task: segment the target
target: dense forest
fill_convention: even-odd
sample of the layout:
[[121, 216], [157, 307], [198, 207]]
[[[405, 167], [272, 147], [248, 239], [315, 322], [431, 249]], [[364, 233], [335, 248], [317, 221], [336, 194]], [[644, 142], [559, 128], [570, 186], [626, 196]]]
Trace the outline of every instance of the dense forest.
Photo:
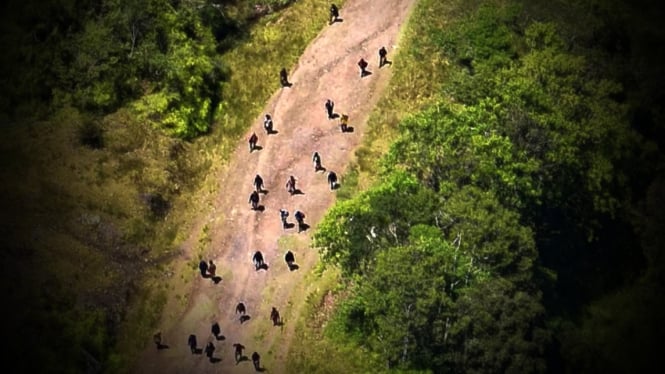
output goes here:
[[444, 28], [431, 27], [421, 43], [434, 43], [427, 51], [448, 62], [436, 102], [400, 123], [397, 138], [380, 161], [380, 180], [372, 187], [336, 204], [315, 233], [315, 245], [322, 250], [324, 262], [340, 267], [349, 287], [327, 332], [339, 341], [366, 346], [383, 368], [441, 373], [525, 373], [538, 372], [609, 373], [656, 372], [664, 364], [660, 342], [665, 331], [663, 289], [663, 130], [663, 37], [651, 2], [587, 1], [543, 2], [539, 1], [455, 2], [451, 12], [448, 4], [425, 0], [421, 6], [428, 12], [451, 17]]
[[[426, 31], [403, 52], [437, 62], [434, 102], [400, 122], [388, 152], [379, 159], [374, 186], [339, 200], [321, 223], [313, 239], [326, 266], [340, 268], [345, 289], [325, 331], [335, 342], [365, 347], [379, 370], [443, 373], [562, 372], [605, 373], [656, 372], [663, 364], [665, 265], [664, 85], [665, 43], [658, 4], [651, 0], [471, 1], [418, 0], [416, 11], [447, 22], [420, 26]], [[179, 220], [172, 218], [181, 201], [196, 192], [210, 166], [209, 160], [196, 158], [201, 142], [215, 137], [235, 139], [243, 125], [221, 126], [233, 93], [228, 83], [234, 71], [224, 64], [219, 55], [244, 42], [256, 20], [293, 2], [286, 0], [60, 0], [51, 2], [10, 0], [2, 3], [0, 122], [3, 128], [1, 205], [2, 285], [6, 311], [3, 332], [12, 339], [7, 355], [27, 372], [117, 372], [127, 364], [121, 344], [128, 305], [143, 297], [155, 301], [142, 290], [142, 276], [173, 255], [172, 245], [180, 240]], [[159, 304], [139, 307], [144, 317], [136, 335], [151, 333]]]

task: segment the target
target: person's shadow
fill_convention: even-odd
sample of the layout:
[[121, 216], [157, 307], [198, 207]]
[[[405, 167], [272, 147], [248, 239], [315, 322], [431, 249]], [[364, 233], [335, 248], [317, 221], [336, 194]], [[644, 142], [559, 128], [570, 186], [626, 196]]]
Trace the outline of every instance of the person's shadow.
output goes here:
[[337, 18], [332, 22], [330, 23], [331, 25], [338, 22], [340, 23], [344, 22], [343, 18]]
[[251, 319], [252, 318], [248, 315], [241, 315], [239, 319], [241, 324], [243, 324], [247, 321]]
[[346, 129], [342, 129], [342, 132], [347, 133], [347, 132], [350, 133], [354, 132], [354, 127], [352, 126], [347, 126]]
[[330, 119], [335, 119], [340, 118], [340, 114], [336, 113], [333, 113]]
[[336, 190], [340, 188], [341, 184], [339, 182], [335, 182], [332, 187], [332, 190]]
[[259, 205], [256, 209], [256, 211], [262, 212], [265, 211], [265, 206], [263, 205]]
[[310, 227], [311, 226], [306, 223], [303, 223], [299, 225], [299, 227], [298, 232], [302, 232], [308, 230]]
[[157, 345], [157, 349], [160, 350], [167, 349], [171, 348], [169, 346], [161, 343], [158, 343]]
[[295, 263], [290, 263], [292, 264], [287, 264], [290, 271], [294, 271], [298, 269], [299, 269], [299, 265], [298, 265]]
[[279, 131], [277, 130], [272, 129], [268, 131], [267, 134], [270, 135], [274, 135], [279, 133]]
[[379, 67], [381, 68], [386, 65], [392, 65], [393, 62], [389, 60], [386, 59], [385, 62]]
[[195, 348], [193, 353], [199, 355], [203, 354], [203, 349], [201, 348]]
[[304, 192], [299, 189], [295, 189], [292, 194], [293, 195], [304, 195]]
[[210, 362], [214, 364], [217, 363], [221, 362], [222, 360], [221, 358], [215, 357], [210, 357]]
[[258, 151], [262, 150], [263, 148], [262, 146], [258, 145], [256, 145], [251, 152]]
[[262, 263], [262, 264], [258, 266], [257, 270], [266, 270], [266, 272], [269, 268], [269, 267], [266, 263]]
[[226, 337], [225, 336], [220, 334], [221, 335], [216, 336], [216, 340], [218, 341], [222, 341], [226, 340]]
[[293, 223], [286, 223], [284, 227], [286, 229], [290, 229], [295, 227], [295, 224]]
[[372, 75], [372, 72], [367, 70], [363, 71], [361, 74], [361, 78], [367, 76]]
[[210, 279], [216, 284], [218, 284], [222, 279], [222, 277], [218, 276], [214, 276]]

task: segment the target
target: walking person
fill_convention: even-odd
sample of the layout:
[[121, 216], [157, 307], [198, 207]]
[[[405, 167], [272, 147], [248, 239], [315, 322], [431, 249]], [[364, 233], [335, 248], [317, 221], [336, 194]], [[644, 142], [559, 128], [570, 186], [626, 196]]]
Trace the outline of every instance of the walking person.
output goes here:
[[202, 277], [206, 278], [207, 277], [208, 265], [204, 260], [201, 260], [199, 264], [199, 269]]
[[328, 119], [333, 119], [334, 117], [334, 113], [333, 111], [334, 107], [334, 103], [332, 100], [328, 99], [325, 104], [326, 112], [327, 110]]
[[252, 359], [253, 364], [256, 371], [260, 371], [260, 355], [256, 352], [254, 352], [251, 357]]
[[252, 207], [252, 210], [257, 210], [259, 205], [259, 198], [260, 200], [259, 194], [257, 191], [253, 191], [249, 198], [248, 203], [251, 203]]
[[191, 334], [188, 339], [188, 345], [192, 354], [196, 354], [197, 352], [197, 340], [196, 335], [192, 334]]
[[321, 158], [318, 152], [314, 152], [312, 158], [312, 160], [314, 164], [315, 172], [322, 170], [321, 162]]
[[206, 356], [212, 361], [214, 350], [215, 352], [215, 347], [213, 343], [209, 341], [205, 348]]
[[245, 303], [239, 302], [236, 307], [235, 312], [237, 314], [245, 315], [246, 313], [246, 306], [243, 304]]
[[273, 133], [273, 121], [270, 114], [266, 114], [264, 118], [264, 123], [263, 123], [265, 131], [269, 135]]
[[238, 343], [234, 343], [233, 345], [234, 349], [234, 353], [236, 364], [240, 362], [240, 361], [243, 357], [242, 355], [243, 351], [245, 348], [242, 344]]
[[347, 114], [343, 114], [340, 118], [340, 124], [341, 132], [343, 132], [343, 133], [348, 131], [348, 120], [349, 118]]
[[253, 133], [248, 140], [250, 153], [253, 152], [256, 148], [258, 137], [255, 133]]
[[220, 323], [215, 322], [211, 327], [211, 332], [215, 337], [215, 338], [219, 340], [220, 338], [221, 332], [221, 328], [219, 324]]
[[331, 4], [330, 9], [330, 20], [329, 24], [331, 24], [335, 23], [338, 19], [339, 15], [339, 11], [338, 7], [335, 4]]
[[379, 68], [388, 63], [387, 56], [387, 51], [385, 47], [383, 45], [379, 50]]
[[296, 180], [294, 176], [290, 176], [286, 183], [285, 187], [290, 194], [290, 195], [294, 195], [296, 191]]
[[255, 188], [255, 191], [259, 193], [263, 192], [264, 183], [262, 177], [258, 174], [257, 173], [254, 179], [253, 184]]
[[290, 251], [291, 250], [287, 251], [284, 258], [289, 270], [294, 270], [294, 266], [295, 258], [294, 254]]
[[295, 218], [298, 224], [298, 232], [302, 232], [305, 228], [304, 223], [305, 214], [298, 210], [297, 210], [294, 215]]
[[281, 321], [279, 312], [277, 310], [275, 307], [272, 307], [270, 318], [273, 323], [273, 326], [275, 326], [279, 325]]
[[209, 260], [208, 267], [208, 272], [210, 277], [215, 277], [216, 275], [216, 266], [212, 260]]
[[360, 69], [360, 76], [361, 78], [368, 74], [367, 70], [368, 64], [364, 59], [365, 58], [361, 58], [358, 62], [358, 65]]
[[337, 184], [337, 176], [335, 172], [334, 171], [330, 171], [327, 178], [330, 186], [330, 189], [333, 190], [336, 188]]
[[280, 209], [280, 218], [282, 223], [283, 229], [287, 229], [288, 228], [287, 217], [289, 216], [289, 212], [285, 209]]
[[280, 76], [280, 82], [282, 87], [290, 87], [291, 85], [288, 80], [288, 77], [287, 72], [285, 68], [282, 68], [279, 74]]

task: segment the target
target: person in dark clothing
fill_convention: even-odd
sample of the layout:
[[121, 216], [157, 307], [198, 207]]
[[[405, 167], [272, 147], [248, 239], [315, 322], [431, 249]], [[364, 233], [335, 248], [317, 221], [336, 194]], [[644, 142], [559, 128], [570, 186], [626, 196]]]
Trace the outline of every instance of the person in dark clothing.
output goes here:
[[256, 149], [257, 142], [258, 140], [258, 136], [254, 133], [253, 133], [248, 140], [250, 153], [254, 150]]
[[296, 192], [296, 180], [294, 176], [290, 176], [288, 180], [287, 181], [285, 186], [288, 192], [292, 195]]
[[282, 223], [283, 229], [286, 229], [288, 227], [287, 218], [289, 214], [289, 212], [285, 209], [280, 209], [280, 218]]
[[337, 176], [335, 172], [334, 171], [330, 171], [328, 174], [328, 177], [327, 177], [329, 185], [330, 185], [330, 189], [333, 190], [335, 189], [337, 182]]
[[254, 352], [251, 357], [255, 370], [259, 371], [260, 369], [260, 355], [256, 352]]
[[288, 80], [287, 72], [285, 68], [282, 68], [280, 72], [280, 82], [283, 88], [284, 87], [288, 87], [291, 85]]
[[212, 334], [217, 338], [219, 337], [221, 333], [221, 329], [219, 324], [217, 322], [213, 324], [212, 323], [211, 330]]
[[192, 354], [195, 354], [197, 349], [197, 339], [195, 335], [193, 334], [191, 334], [188, 339], [188, 344], [190, 348]]
[[290, 269], [295, 261], [295, 257], [293, 253], [289, 250], [285, 255], [285, 261], [289, 267]]
[[245, 315], [246, 313], [246, 308], [244, 304], [245, 303], [239, 302], [241, 303], [238, 303], [235, 310], [236, 314], [240, 313], [238, 314]]
[[208, 357], [212, 361], [214, 350], [215, 352], [215, 347], [213, 343], [211, 342], [209, 342], [206, 346], [205, 350], [207, 358]]
[[273, 121], [270, 114], [266, 114], [264, 118], [264, 128], [267, 134], [269, 135], [273, 133]]
[[334, 114], [333, 110], [334, 108], [334, 103], [332, 100], [328, 99], [325, 104], [325, 106], [327, 113], [328, 119], [332, 119], [334, 118]]
[[158, 350], [162, 348], [163, 347], [162, 342], [162, 337], [161, 332], [159, 332], [153, 335], [153, 340], [156, 345]]
[[208, 272], [210, 277], [215, 277], [216, 275], [216, 266], [212, 260], [209, 260], [208, 267]]
[[259, 198], [260, 200], [259, 193], [256, 191], [254, 191], [250, 196], [248, 202], [249, 204], [250, 202], [252, 206], [252, 210], [257, 210], [259, 205]]
[[254, 255], [253, 256], [253, 260], [255, 267], [256, 270], [258, 270], [264, 265], [264, 261], [262, 253], [260, 251], [256, 251]]
[[388, 63], [387, 56], [387, 52], [386, 48], [382, 46], [379, 50], [379, 66], [380, 68], [387, 63]]
[[202, 260], [201, 260], [199, 264], [199, 269], [202, 277], [207, 277], [208, 264], [206, 261]]
[[338, 19], [339, 15], [339, 11], [337, 6], [335, 4], [331, 4], [330, 9], [330, 20], [329, 24], [331, 24], [335, 23]]
[[358, 65], [360, 69], [360, 76], [361, 78], [368, 74], [366, 68], [367, 70], [368, 63], [362, 58], [361, 58], [358, 63]]
[[242, 344], [236, 343], [234, 343], [233, 346], [235, 349], [234, 351], [236, 363], [238, 363], [242, 358], [242, 353], [245, 348]]
[[275, 326], [279, 324], [280, 322], [280, 315], [276, 308], [274, 307], [272, 307], [270, 318], [273, 323], [273, 326]]
[[314, 152], [312, 159], [313, 163], [314, 163], [315, 171], [316, 172], [322, 169], [321, 162], [321, 158], [318, 152]]
[[254, 184], [255, 190], [255, 191], [260, 193], [261, 192], [263, 191], [264, 183], [262, 177], [258, 174], [257, 174], [254, 179], [253, 186]]
[[304, 222], [305, 214], [298, 210], [298, 211], [295, 212], [294, 216], [298, 224], [298, 232], [300, 232], [304, 230]]

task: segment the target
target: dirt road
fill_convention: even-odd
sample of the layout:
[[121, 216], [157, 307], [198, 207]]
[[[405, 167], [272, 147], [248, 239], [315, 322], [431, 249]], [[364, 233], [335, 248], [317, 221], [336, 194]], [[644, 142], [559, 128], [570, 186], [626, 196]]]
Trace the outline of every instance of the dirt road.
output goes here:
[[[170, 329], [161, 331], [170, 349], [158, 350], [149, 344], [134, 372], [147, 373], [244, 373], [255, 372], [251, 360], [235, 363], [233, 344], [240, 343], [246, 347], [244, 354], [248, 358], [255, 351], [261, 355], [261, 366], [271, 373], [287, 372], [285, 360], [292, 340], [295, 319], [306, 295], [294, 294], [319, 259], [313, 249], [295, 251], [297, 270], [290, 272], [284, 261], [284, 248], [278, 248], [278, 242], [282, 236], [295, 236], [305, 242], [335, 198], [327, 183], [327, 171], [315, 173], [311, 159], [314, 151], [321, 153], [323, 167], [341, 176], [362, 138], [369, 113], [380, 97], [390, 78], [391, 65], [378, 68], [378, 49], [385, 45], [389, 61], [396, 52], [399, 31], [405, 22], [415, 0], [349, 0], [340, 11], [342, 21], [326, 27], [306, 50], [290, 73], [291, 87], [279, 89], [266, 105], [264, 112], [272, 115], [276, 134], [267, 136], [262, 126], [263, 115], [257, 118], [245, 139], [254, 131], [258, 136], [261, 150], [250, 153], [246, 142], [239, 144], [224, 175], [220, 175], [220, 192], [210, 212], [204, 212], [191, 237], [197, 237], [204, 223], [209, 226], [213, 249], [211, 255], [223, 280], [216, 284], [195, 274], [186, 311]], [[289, 222], [295, 223], [293, 216], [296, 209], [304, 212], [310, 228], [300, 234], [295, 227], [283, 231], [279, 216], [281, 207], [290, 211]], [[252, 211], [248, 202], [254, 177], [257, 173], [262, 176], [268, 193], [260, 195], [264, 211]], [[196, 334], [201, 349], [211, 340], [216, 348], [213, 355], [220, 360], [212, 364], [204, 354], [192, 355], [186, 344], [189, 334]], [[335, 113], [348, 114], [353, 132], [341, 133], [338, 120], [329, 120], [323, 106], [327, 98], [335, 101]], [[250, 258], [257, 249], [263, 253], [269, 269], [256, 271]], [[235, 306], [242, 300], [251, 318], [241, 325], [235, 312]], [[297, 177], [297, 188], [303, 192], [292, 196], [284, 188], [289, 175]], [[274, 326], [269, 318], [273, 306], [282, 312], [283, 326]], [[357, 63], [361, 57], [368, 61], [371, 74], [361, 79]], [[213, 322], [219, 322], [224, 340], [216, 340], [209, 331]], [[195, 243], [185, 243], [183, 260], [189, 260]]]

